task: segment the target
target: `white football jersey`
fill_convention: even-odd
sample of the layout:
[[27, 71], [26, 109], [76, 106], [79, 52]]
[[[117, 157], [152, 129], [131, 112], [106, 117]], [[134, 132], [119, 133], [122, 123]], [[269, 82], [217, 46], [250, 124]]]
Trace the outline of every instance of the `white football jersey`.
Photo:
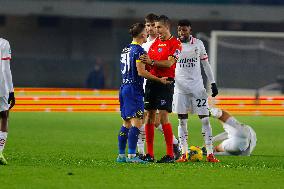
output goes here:
[[147, 39], [147, 42], [143, 43], [142, 46], [144, 50], [148, 53], [148, 52], [150, 48], [150, 47], [156, 39], [156, 38], [152, 40], [151, 40], [149, 36]]
[[10, 68], [11, 52], [10, 45], [8, 41], [2, 38], [0, 38], [0, 63], [1, 67], [0, 78], [0, 95], [1, 97], [5, 96], [11, 92], [13, 91], [13, 86], [11, 72]]
[[208, 56], [205, 49], [204, 45], [202, 41], [192, 36], [190, 36], [190, 40], [186, 43], [182, 43], [182, 50], [179, 56], [179, 58], [176, 64], [175, 75], [175, 93], [179, 93], [186, 94], [194, 93], [195, 91], [199, 91], [204, 89], [203, 78], [202, 80], [201, 69], [201, 60], [205, 60], [208, 59]]
[[242, 155], [250, 155], [254, 149], [256, 145], [257, 140], [255, 131], [249, 126], [247, 125], [242, 125], [242, 124], [238, 127], [233, 127], [225, 123], [223, 123], [224, 130], [228, 133], [228, 138], [239, 138], [248, 140], [248, 145], [245, 149], [245, 151], [243, 151]]

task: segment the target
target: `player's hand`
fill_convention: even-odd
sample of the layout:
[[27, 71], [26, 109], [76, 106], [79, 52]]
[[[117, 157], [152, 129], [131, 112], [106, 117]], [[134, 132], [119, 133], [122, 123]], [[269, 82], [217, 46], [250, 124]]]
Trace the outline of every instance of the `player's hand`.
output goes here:
[[149, 58], [148, 54], [144, 54], [139, 57], [139, 58], [142, 62], [142, 63], [151, 65], [152, 64], [152, 60]]
[[218, 89], [216, 83], [212, 83], [211, 85], [212, 95], [210, 96], [214, 97], [218, 95]]
[[170, 84], [174, 81], [170, 81], [169, 82], [168, 77], [162, 77], [161, 79], [160, 77], [160, 82], [166, 85], [166, 84]]
[[15, 99], [14, 92], [10, 92], [9, 94], [8, 103], [10, 105], [9, 109], [13, 108], [14, 104], [15, 106], [15, 102], [16, 100]]

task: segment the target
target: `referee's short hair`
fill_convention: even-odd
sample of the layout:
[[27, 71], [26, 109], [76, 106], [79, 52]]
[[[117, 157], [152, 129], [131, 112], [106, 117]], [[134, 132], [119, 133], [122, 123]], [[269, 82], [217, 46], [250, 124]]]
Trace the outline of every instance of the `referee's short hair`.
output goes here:
[[168, 17], [164, 15], [160, 15], [158, 18], [157, 22], [162, 22], [163, 24], [168, 26], [169, 28], [171, 24], [171, 21]]
[[145, 26], [145, 24], [141, 23], [136, 23], [132, 25], [131, 25], [129, 29], [129, 34], [134, 38], [138, 37], [140, 33], [144, 30]]

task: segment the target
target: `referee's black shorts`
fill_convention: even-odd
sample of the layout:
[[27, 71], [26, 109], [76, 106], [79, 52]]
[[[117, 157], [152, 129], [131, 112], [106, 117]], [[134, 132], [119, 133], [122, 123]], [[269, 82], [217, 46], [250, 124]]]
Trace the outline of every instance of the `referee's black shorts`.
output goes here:
[[173, 81], [171, 84], [163, 85], [165, 84], [151, 80], [148, 79], [146, 83], [145, 90], [145, 99], [144, 97], [145, 110], [165, 110], [170, 113], [172, 112], [172, 105], [174, 89], [174, 80], [173, 78], [169, 78], [167, 79]]

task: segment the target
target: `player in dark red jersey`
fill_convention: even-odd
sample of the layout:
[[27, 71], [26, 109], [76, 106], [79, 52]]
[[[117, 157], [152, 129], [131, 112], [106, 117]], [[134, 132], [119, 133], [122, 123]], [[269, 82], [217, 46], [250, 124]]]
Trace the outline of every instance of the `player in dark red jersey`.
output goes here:
[[[156, 110], [159, 110], [159, 114], [164, 133], [167, 149], [167, 154], [156, 162], [161, 163], [169, 163], [174, 162], [173, 147], [173, 135], [171, 123], [169, 122], [168, 113], [172, 113], [172, 104], [174, 88], [174, 82], [168, 85], [162, 85], [158, 82], [147, 80], [145, 91], [145, 108], [148, 112], [148, 116], [146, 118], [146, 122], [145, 129], [146, 135], [147, 153], [144, 160], [149, 161], [154, 161], [154, 152], [153, 148], [154, 134], [154, 127], [156, 112]], [[179, 53], [181, 52], [181, 44], [179, 40], [171, 35], [170, 30], [170, 21], [168, 17], [162, 14], [155, 23], [156, 28], [158, 33], [158, 37], [155, 41], [151, 46], [147, 54], [141, 56], [140, 58], [143, 63], [151, 65], [150, 73], [158, 77], [168, 77], [168, 80], [174, 81], [175, 73], [175, 68]]]

